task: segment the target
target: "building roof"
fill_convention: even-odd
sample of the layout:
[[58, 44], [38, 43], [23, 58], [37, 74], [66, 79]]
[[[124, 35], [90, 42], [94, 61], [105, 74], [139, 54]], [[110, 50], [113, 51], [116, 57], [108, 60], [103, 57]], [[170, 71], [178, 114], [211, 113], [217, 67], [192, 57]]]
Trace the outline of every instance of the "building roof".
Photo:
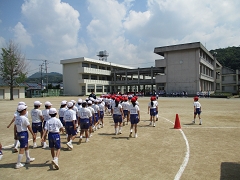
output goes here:
[[206, 53], [213, 59], [214, 58], [210, 52], [199, 42], [194, 42], [192, 43], [181, 44], [175, 45], [165, 46], [159, 47], [155, 47], [154, 49], [154, 53], [158, 54], [162, 56], [164, 56], [164, 53], [172, 51], [177, 51], [191, 49], [195, 49], [199, 48], [203, 50]]
[[133, 69], [133, 67], [123, 65], [117, 64], [111, 62], [98, 60], [88, 58], [84, 57], [79, 57], [81, 58], [76, 58], [70, 59], [60, 60], [60, 63], [63, 64], [73, 63], [82, 62], [89, 62], [93, 63], [98, 64], [106, 65], [114, 67], [118, 67], [126, 69]]

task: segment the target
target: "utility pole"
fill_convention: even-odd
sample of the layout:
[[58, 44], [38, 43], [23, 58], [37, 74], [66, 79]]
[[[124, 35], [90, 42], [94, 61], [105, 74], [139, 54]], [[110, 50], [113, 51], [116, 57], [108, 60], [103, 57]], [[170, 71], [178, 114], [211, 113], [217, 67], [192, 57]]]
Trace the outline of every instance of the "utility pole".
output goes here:
[[44, 60], [45, 67], [46, 77], [46, 89], [48, 94], [48, 80], [47, 67], [48, 69], [47, 65], [47, 63], [48, 65], [47, 60]]
[[42, 76], [43, 64], [44, 66], [43, 62], [40, 66], [41, 80], [40, 78], [41, 83], [40, 81], [41, 87], [41, 92], [42, 90], [42, 83], [43, 81]]

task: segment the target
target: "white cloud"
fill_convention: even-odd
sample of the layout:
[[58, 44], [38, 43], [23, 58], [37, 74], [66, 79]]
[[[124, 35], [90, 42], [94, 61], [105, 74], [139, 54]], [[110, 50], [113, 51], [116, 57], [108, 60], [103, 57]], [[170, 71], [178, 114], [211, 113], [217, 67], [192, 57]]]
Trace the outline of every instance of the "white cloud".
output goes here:
[[80, 28], [80, 23], [78, 19], [79, 15], [79, 12], [75, 10], [72, 6], [59, 0], [53, 0], [49, 1], [47, 0], [41, 1], [33, 0], [25, 1], [25, 2], [22, 6], [22, 12], [26, 21], [26, 22], [29, 27], [29, 31], [37, 36], [41, 35], [40, 36], [42, 41], [52, 48], [52, 50], [58, 50], [75, 48], [78, 44], [78, 32]]
[[4, 38], [0, 36], [0, 48], [5, 47], [6, 43], [5, 39]]
[[22, 48], [26, 48], [24, 47], [29, 46], [33, 47], [33, 42], [32, 44], [31, 36], [29, 35], [21, 22], [18, 22], [16, 26], [13, 28], [15, 40], [18, 44], [20, 44]]

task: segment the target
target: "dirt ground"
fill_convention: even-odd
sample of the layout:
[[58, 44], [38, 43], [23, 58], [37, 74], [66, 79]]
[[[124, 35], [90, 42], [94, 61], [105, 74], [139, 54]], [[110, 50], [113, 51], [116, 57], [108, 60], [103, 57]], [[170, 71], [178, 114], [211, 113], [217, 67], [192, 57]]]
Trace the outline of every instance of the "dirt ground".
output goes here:
[[[191, 123], [193, 119], [193, 98], [159, 98], [159, 120], [154, 128], [149, 125], [149, 116], [147, 113], [147, 105], [150, 101], [148, 97], [139, 98], [141, 114], [141, 120], [138, 126], [138, 138], [128, 138], [130, 125], [123, 126], [123, 134], [119, 135], [114, 135], [113, 119], [109, 116], [105, 116], [104, 121], [104, 127], [95, 132], [88, 143], [83, 142], [81, 145], [77, 145], [78, 138], [76, 138], [73, 144], [74, 147], [72, 151], [67, 150], [65, 135], [61, 135], [62, 144], [62, 148], [59, 160], [60, 170], [54, 170], [51, 165], [51, 157], [50, 150], [40, 148], [32, 149], [32, 141], [29, 141], [30, 149], [30, 156], [37, 159], [33, 162], [20, 169], [14, 169], [17, 159], [17, 153], [12, 153], [11, 146], [14, 142], [13, 137], [13, 124], [8, 130], [7, 126], [11, 119], [19, 101], [23, 101], [27, 103], [29, 113], [33, 106], [33, 102], [38, 99], [43, 103], [48, 100], [52, 103], [54, 108], [59, 108], [61, 100], [76, 100], [80, 97], [50, 97], [48, 98], [38, 98], [20, 99], [12, 101], [0, 101], [0, 141], [4, 147], [3, 151], [4, 155], [0, 163], [0, 179], [45, 179], [49, 178], [53, 179], [91, 179], [95, 180], [122, 179], [128, 180], [140, 179], [147, 180], [151, 179], [162, 180], [183, 179], [181, 180], [198, 179], [218, 179], [222, 180], [229, 179], [240, 179], [240, 121], [239, 117], [240, 99], [224, 99], [202, 98], [199, 100], [202, 105], [202, 115], [203, 124], [201, 125]], [[181, 125], [181, 129], [173, 129], [176, 115], [178, 113]], [[40, 147], [40, 138], [36, 142]], [[25, 154], [22, 161], [25, 162]]]

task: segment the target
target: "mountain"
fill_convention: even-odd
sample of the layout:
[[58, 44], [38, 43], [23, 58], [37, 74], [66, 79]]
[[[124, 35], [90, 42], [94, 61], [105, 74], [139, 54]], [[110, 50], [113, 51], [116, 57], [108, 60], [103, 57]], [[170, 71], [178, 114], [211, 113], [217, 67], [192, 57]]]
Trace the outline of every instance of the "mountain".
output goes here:
[[[42, 75], [41, 74], [40, 72], [37, 72], [33, 74], [26, 79], [25, 82], [30, 83], [40, 83], [41, 81], [41, 79], [46, 83], [48, 77], [48, 83], [61, 83], [63, 80], [63, 75], [60, 73], [55, 72], [51, 72], [46, 74], [47, 73], [42, 73]], [[42, 78], [40, 77], [42, 76]]]

